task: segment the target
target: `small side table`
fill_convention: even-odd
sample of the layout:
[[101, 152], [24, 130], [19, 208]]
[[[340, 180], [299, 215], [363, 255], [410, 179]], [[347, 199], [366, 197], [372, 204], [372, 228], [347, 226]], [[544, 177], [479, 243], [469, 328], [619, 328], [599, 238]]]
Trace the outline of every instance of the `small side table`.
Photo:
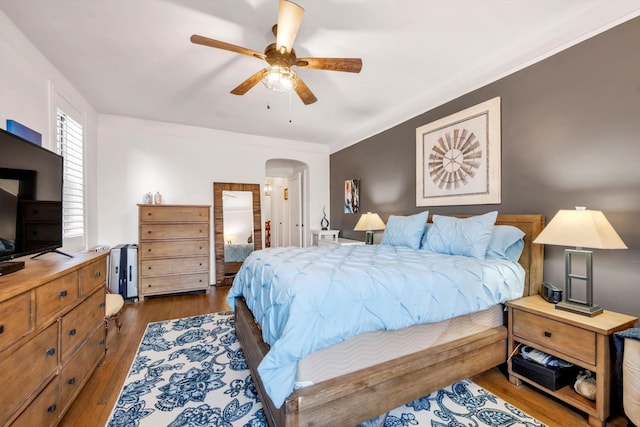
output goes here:
[[638, 318], [606, 310], [601, 314], [590, 317], [556, 309], [553, 304], [547, 302], [538, 295], [523, 298], [507, 302], [508, 312], [508, 349], [510, 354], [521, 344], [528, 345], [596, 373], [596, 401], [591, 401], [577, 394], [573, 389], [573, 384], [554, 391], [548, 389], [529, 378], [513, 371], [511, 358], [508, 363], [509, 380], [514, 384], [518, 385], [523, 381], [588, 414], [590, 426], [603, 427], [611, 412], [611, 393], [615, 388], [613, 382], [612, 333], [633, 327]]
[[339, 238], [334, 240], [330, 239], [320, 239], [318, 242], [318, 246], [346, 246], [359, 245], [363, 245], [366, 243], [363, 241], [361, 241], [343, 238]]
[[320, 240], [327, 241], [337, 241], [340, 230], [311, 230], [312, 238], [312, 246], [318, 246]]

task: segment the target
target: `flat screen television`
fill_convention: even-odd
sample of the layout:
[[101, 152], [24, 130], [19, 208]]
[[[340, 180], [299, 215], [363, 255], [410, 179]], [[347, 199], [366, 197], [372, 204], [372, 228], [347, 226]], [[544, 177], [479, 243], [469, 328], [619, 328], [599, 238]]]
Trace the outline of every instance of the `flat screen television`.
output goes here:
[[4, 130], [0, 129], [0, 261], [11, 259], [25, 255], [50, 252], [62, 247], [63, 240], [62, 225], [63, 157]]

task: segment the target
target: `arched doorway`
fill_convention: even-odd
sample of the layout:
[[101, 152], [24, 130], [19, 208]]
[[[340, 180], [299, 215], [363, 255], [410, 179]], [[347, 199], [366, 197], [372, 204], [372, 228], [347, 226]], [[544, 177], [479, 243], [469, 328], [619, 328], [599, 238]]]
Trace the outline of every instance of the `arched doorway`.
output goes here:
[[308, 245], [309, 237], [305, 225], [308, 221], [308, 165], [300, 161], [288, 159], [270, 159], [265, 162], [265, 205], [263, 210], [265, 226], [265, 248], [268, 243], [270, 247], [298, 246], [303, 247]]

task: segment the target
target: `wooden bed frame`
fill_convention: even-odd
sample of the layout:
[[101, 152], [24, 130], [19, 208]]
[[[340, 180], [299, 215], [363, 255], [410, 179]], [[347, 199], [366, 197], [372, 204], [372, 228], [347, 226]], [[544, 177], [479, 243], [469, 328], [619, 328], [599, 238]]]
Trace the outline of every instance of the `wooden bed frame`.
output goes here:
[[[356, 425], [463, 379], [482, 372], [507, 361], [507, 330], [505, 326], [496, 327], [480, 333], [427, 349], [296, 390], [290, 395], [279, 409], [275, 407], [266, 393], [257, 371], [258, 365], [270, 347], [262, 341], [261, 332], [246, 304], [242, 298], [236, 298], [236, 331], [270, 427], [338, 425], [345, 426]], [[524, 295], [537, 294], [542, 281], [543, 245], [533, 245], [532, 242], [544, 227], [544, 217], [540, 215], [499, 215], [496, 223], [516, 226], [526, 232], [524, 249], [519, 261], [526, 271]]]

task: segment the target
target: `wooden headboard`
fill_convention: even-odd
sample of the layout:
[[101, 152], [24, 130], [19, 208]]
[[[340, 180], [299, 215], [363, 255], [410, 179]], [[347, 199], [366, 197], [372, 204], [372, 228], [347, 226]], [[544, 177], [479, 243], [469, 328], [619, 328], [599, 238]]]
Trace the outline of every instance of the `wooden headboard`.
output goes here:
[[533, 240], [537, 237], [544, 227], [544, 216], [539, 214], [531, 215], [498, 215], [495, 225], [511, 225], [519, 228], [525, 233], [524, 240], [525, 245], [519, 261], [525, 270], [526, 274], [525, 279], [524, 296], [533, 295], [538, 294], [543, 280], [543, 267], [544, 245], [538, 244], [533, 244]]
[[[533, 244], [533, 240], [537, 237], [544, 227], [544, 216], [540, 214], [526, 214], [518, 215], [498, 214], [495, 225], [509, 225], [514, 226], [520, 229], [525, 233], [524, 240], [524, 247], [519, 262], [523, 267], [526, 273], [523, 295], [525, 296], [538, 294], [543, 280], [543, 267], [544, 245], [538, 244]], [[456, 217], [465, 218], [472, 215], [455, 215]], [[428, 221], [431, 222], [431, 214]]]

